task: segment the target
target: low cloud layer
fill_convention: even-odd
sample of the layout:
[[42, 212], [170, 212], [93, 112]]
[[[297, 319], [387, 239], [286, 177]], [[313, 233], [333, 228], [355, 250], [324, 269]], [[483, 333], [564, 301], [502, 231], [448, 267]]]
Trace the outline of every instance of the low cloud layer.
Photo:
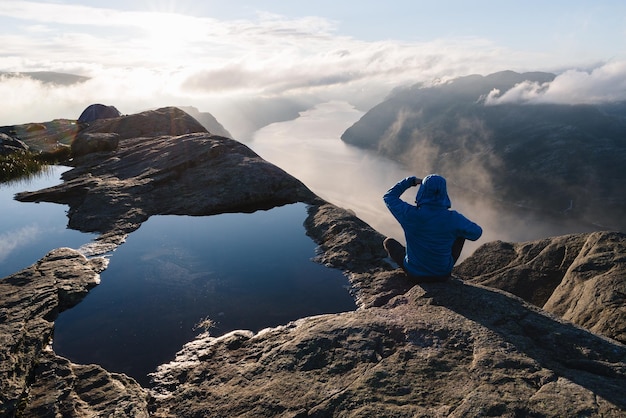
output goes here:
[[589, 71], [585, 71], [572, 69], [559, 74], [552, 82], [546, 83], [527, 82], [521, 83], [509, 90], [504, 92], [494, 89], [487, 97], [485, 101], [486, 105], [494, 105], [508, 103], [535, 104], [546, 103], [571, 104], [593, 104], [626, 100], [626, 61], [608, 63]]
[[[0, 57], [0, 72], [52, 71], [71, 73], [89, 77], [89, 81], [71, 86], [48, 84], [26, 78], [0, 77], [0, 126], [61, 118], [75, 118], [91, 103], [111, 104], [127, 114], [166, 105], [191, 105], [214, 114], [232, 133], [242, 122], [236, 113], [241, 104], [252, 99], [262, 98], [266, 101], [301, 98], [310, 103], [322, 103], [332, 100], [347, 100], [361, 110], [367, 110], [382, 100], [395, 86], [443, 80], [474, 73], [485, 74], [508, 69], [519, 71], [549, 70], [563, 63], [550, 62], [544, 54], [509, 50], [485, 38], [455, 37], [407, 42], [391, 40], [365, 41], [338, 34], [337, 22], [314, 16], [295, 18], [260, 12], [255, 18], [228, 20], [169, 13], [128, 11], [64, 4], [6, 0], [0, 3], [0, 16], [9, 22], [0, 32], [3, 53]], [[546, 93], [563, 101], [611, 98], [624, 96], [625, 63], [616, 62], [597, 67], [590, 73], [579, 71], [564, 72], [552, 86], [525, 85], [508, 92], [494, 92], [487, 101], [491, 104], [520, 97], [528, 102]], [[543, 68], [534, 68], [536, 63], [542, 63]]]
[[[337, 138], [363, 114], [348, 103], [339, 101], [322, 104], [301, 113], [295, 120], [271, 124], [259, 131], [248, 145], [263, 158], [277, 165], [301, 180], [316, 193], [326, 200], [354, 212], [358, 216], [381, 233], [403, 241], [404, 236], [400, 226], [386, 208], [382, 199], [383, 194], [398, 181], [410, 175], [423, 177], [431, 172], [426, 159], [415, 160], [413, 165], [404, 166], [370, 152], [345, 144]], [[507, 209], [479, 196], [471, 199], [461, 191], [468, 191], [458, 183], [466, 178], [473, 182], [489, 181], [480, 166], [469, 164], [461, 171], [441, 173], [447, 177], [453, 207], [483, 227], [485, 233], [478, 242], [467, 242], [464, 248], [463, 257], [469, 254], [480, 245], [493, 240], [514, 241], [524, 241], [544, 238], [548, 236], [587, 231], [588, 226], [548, 218], [528, 210]], [[414, 203], [417, 188], [411, 188], [404, 193], [403, 200]]]

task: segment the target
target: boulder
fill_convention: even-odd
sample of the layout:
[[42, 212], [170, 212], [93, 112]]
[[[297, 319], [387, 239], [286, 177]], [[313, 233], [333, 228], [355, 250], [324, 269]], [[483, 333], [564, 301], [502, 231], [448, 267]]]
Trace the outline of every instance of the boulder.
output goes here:
[[116, 118], [122, 115], [114, 106], [109, 106], [101, 104], [91, 104], [83, 111], [77, 120], [78, 123], [85, 124], [101, 119]]
[[22, 141], [16, 138], [14, 138], [4, 133], [0, 133], [0, 155], [8, 155], [13, 153], [18, 152], [28, 151], [29, 149], [28, 145]]
[[455, 269], [456, 274], [468, 281], [508, 291], [543, 309], [595, 332], [626, 343], [626, 258], [626, 234], [606, 231], [583, 234], [576, 234], [522, 243], [491, 242], [481, 246]]
[[83, 131], [87, 133], [115, 133], [119, 135], [120, 140], [142, 137], [174, 136], [192, 133], [207, 133], [208, 131], [196, 120], [185, 112], [175, 107], [167, 107], [159, 109], [147, 111], [136, 114], [118, 117], [111, 119], [102, 119], [92, 122]]
[[75, 157], [79, 157], [96, 152], [110, 152], [115, 150], [119, 143], [119, 135], [115, 133], [94, 133], [80, 132], [71, 145], [71, 154]]

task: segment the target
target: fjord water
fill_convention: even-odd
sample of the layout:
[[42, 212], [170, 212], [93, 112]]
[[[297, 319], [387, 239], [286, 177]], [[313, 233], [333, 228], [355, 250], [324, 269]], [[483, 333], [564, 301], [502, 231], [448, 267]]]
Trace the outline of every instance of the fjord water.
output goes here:
[[91, 241], [96, 235], [71, 230], [66, 227], [68, 220], [66, 214], [67, 206], [51, 203], [25, 203], [14, 200], [14, 195], [19, 192], [28, 191], [35, 191], [61, 183], [60, 175], [70, 168], [62, 166], [50, 166], [41, 173], [30, 178], [8, 183], [0, 183], [0, 198], [2, 213], [0, 220], [0, 279], [31, 265], [53, 249], [63, 247], [77, 248]]
[[101, 275], [101, 282], [79, 305], [61, 314], [55, 324], [54, 348], [57, 353], [79, 363], [96, 363], [111, 371], [124, 372], [144, 384], [150, 382], [146, 375], [162, 363], [172, 360], [178, 350], [200, 332], [195, 325], [207, 317], [216, 323], [209, 333], [217, 336], [236, 329], [248, 329], [254, 331], [287, 323], [305, 316], [354, 310], [355, 303], [349, 292], [347, 279], [340, 270], [328, 268], [313, 261], [316, 245], [306, 234], [303, 223], [307, 215], [306, 205], [299, 203], [250, 214], [240, 213], [200, 217], [178, 216], [153, 216], [128, 238], [111, 256], [109, 266]]
[[[264, 159], [280, 167], [306, 184], [312, 191], [333, 204], [354, 211], [356, 215], [381, 233], [403, 241], [404, 235], [398, 223], [388, 211], [382, 200], [382, 195], [400, 179], [413, 175], [423, 177], [430, 173], [422, 171], [413, 171], [373, 152], [345, 144], [340, 138], [343, 132], [364, 114], [348, 103], [339, 100], [319, 105], [302, 113], [296, 120], [274, 123], [257, 131], [248, 145]], [[461, 258], [467, 257], [479, 246], [487, 242], [498, 240], [514, 242], [529, 241], [564, 234], [595, 231], [602, 228], [573, 220], [520, 208], [495, 205], [487, 199], [470, 201], [463, 198], [455, 183], [455, 178], [447, 178], [453, 209], [457, 210], [483, 227], [483, 236], [476, 242], [466, 242]], [[411, 188], [401, 197], [408, 202], [414, 202], [417, 188]]]

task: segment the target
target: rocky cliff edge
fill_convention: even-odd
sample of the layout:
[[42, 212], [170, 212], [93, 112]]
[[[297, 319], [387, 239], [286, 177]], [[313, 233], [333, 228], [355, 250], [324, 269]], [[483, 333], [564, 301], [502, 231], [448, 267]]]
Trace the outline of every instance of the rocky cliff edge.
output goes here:
[[[69, 205], [69, 226], [75, 229], [100, 232], [93, 255], [116, 246], [152, 214], [207, 215], [231, 211], [248, 211], [294, 202], [308, 203], [307, 233], [319, 244], [318, 262], [343, 270], [351, 280], [358, 307], [356, 311], [310, 317], [260, 332], [238, 331], [216, 338], [205, 333], [182, 347], [175, 360], [156, 369], [151, 387], [143, 388], [126, 376], [109, 372], [96, 365], [78, 365], [56, 355], [49, 346], [57, 313], [76, 304], [95, 285], [106, 262], [100, 257], [87, 258], [73, 249], [55, 249], [33, 266], [0, 281], [0, 336], [0, 416], [144, 416], [167, 417], [202, 416], [295, 417], [318, 416], [624, 416], [626, 412], [626, 347], [618, 341], [623, 331], [624, 235], [615, 233], [582, 234], [529, 243], [488, 243], [457, 268], [458, 277], [445, 283], [415, 284], [387, 263], [381, 244], [383, 237], [351, 213], [319, 199], [299, 181], [266, 162], [240, 143], [202, 131], [179, 135], [127, 136], [120, 131], [114, 149], [102, 149], [76, 158], [62, 185], [18, 195], [19, 200], [56, 202]], [[600, 315], [581, 315], [587, 310], [611, 313], [603, 321]]]

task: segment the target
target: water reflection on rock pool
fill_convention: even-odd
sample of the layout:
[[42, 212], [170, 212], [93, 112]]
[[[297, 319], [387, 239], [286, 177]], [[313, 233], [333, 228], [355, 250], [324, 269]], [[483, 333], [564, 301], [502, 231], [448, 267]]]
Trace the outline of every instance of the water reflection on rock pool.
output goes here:
[[70, 168], [62, 166], [52, 166], [31, 178], [0, 184], [0, 206], [2, 213], [0, 220], [0, 278], [3, 278], [31, 265], [40, 259], [53, 249], [63, 247], [78, 248], [90, 242], [96, 235], [89, 233], [83, 233], [66, 228], [68, 220], [66, 214], [67, 206], [53, 203], [25, 203], [14, 200], [14, 195], [19, 192], [40, 190], [60, 183], [60, 175]]
[[353, 310], [355, 303], [348, 290], [348, 281], [341, 271], [325, 267], [312, 261], [316, 245], [305, 233], [306, 204], [293, 204], [251, 214], [227, 214], [205, 217], [163, 216], [152, 217], [112, 254], [108, 269], [102, 273], [102, 281], [79, 305], [60, 315], [55, 324], [54, 351], [78, 363], [97, 363], [111, 371], [124, 372], [146, 385], [146, 375], [162, 363], [169, 361], [182, 346], [200, 332], [193, 327], [206, 317], [216, 322], [216, 327], [210, 330], [212, 335], [220, 335], [235, 329], [249, 329], [254, 331], [286, 323], [304, 316]]

